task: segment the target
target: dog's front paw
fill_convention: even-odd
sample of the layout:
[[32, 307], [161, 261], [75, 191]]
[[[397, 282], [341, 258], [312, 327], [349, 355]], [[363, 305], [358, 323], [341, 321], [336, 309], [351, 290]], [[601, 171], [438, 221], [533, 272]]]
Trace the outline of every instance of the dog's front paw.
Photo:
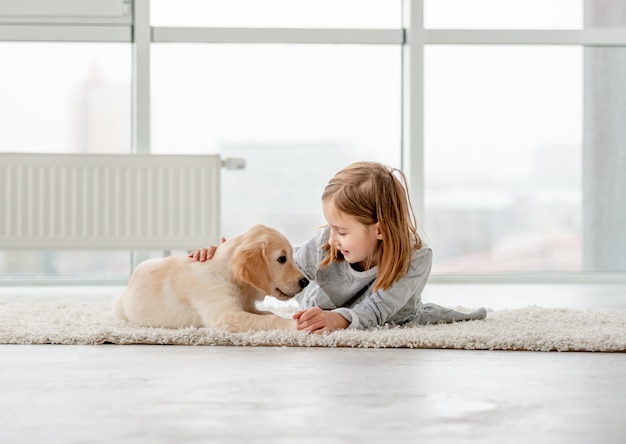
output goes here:
[[285, 318], [281, 319], [286, 322], [284, 322], [284, 327], [281, 329], [292, 331], [297, 331], [297, 321], [292, 319], [283, 319]]
[[278, 330], [297, 331], [297, 321], [292, 319], [283, 318], [279, 316], [273, 315], [269, 315], [264, 317], [264, 321], [267, 321], [267, 324], [261, 329], [266, 330]]
[[225, 313], [221, 315], [216, 324], [216, 328], [227, 331], [231, 333], [235, 333], [240, 332], [248, 330], [247, 329], [242, 321], [241, 317], [236, 313]]
[[277, 330], [296, 330], [297, 324], [295, 320], [282, 318], [272, 314], [266, 315], [262, 315], [240, 312], [234, 312], [230, 313], [225, 313], [221, 315], [217, 323], [216, 327], [220, 329], [228, 331], [232, 333], [242, 332], [252, 330], [256, 331]]

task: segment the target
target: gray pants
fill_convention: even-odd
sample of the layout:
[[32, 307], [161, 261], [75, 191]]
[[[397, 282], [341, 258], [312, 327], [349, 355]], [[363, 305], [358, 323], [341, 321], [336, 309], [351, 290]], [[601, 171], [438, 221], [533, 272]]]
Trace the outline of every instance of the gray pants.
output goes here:
[[415, 317], [409, 322], [422, 325], [441, 323], [450, 323], [462, 321], [477, 320], [486, 319], [487, 313], [484, 308], [480, 308], [469, 313], [464, 313], [430, 303], [422, 305], [417, 311]]

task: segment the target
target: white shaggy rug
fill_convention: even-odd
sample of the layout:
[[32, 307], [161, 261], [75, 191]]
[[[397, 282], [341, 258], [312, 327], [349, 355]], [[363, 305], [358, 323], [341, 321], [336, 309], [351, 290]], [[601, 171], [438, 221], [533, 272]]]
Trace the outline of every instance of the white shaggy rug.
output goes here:
[[[233, 334], [218, 330], [202, 328], [171, 329], [139, 327], [111, 318], [109, 300], [86, 301], [68, 300], [69, 301], [0, 302], [0, 344], [152, 344], [234, 346], [409, 348], [436, 348], [482, 350], [573, 351], [626, 352], [626, 310], [595, 309], [591, 310], [543, 308], [535, 306], [509, 310], [489, 311], [487, 320], [422, 326], [391, 326], [362, 331], [344, 330], [322, 335], [280, 331], [252, 332]], [[293, 305], [266, 306], [281, 315], [288, 316], [296, 309]]]

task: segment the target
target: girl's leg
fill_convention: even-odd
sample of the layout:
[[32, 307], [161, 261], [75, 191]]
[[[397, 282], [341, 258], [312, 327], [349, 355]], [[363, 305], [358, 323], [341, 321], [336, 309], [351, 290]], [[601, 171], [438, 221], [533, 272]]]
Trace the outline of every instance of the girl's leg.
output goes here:
[[430, 324], [435, 324], [441, 322], [446, 323], [450, 323], [462, 321], [477, 320], [486, 319], [487, 313], [483, 307], [469, 313], [463, 313], [431, 303], [428, 303], [423, 305], [419, 308], [413, 321], [415, 323], [423, 325]]

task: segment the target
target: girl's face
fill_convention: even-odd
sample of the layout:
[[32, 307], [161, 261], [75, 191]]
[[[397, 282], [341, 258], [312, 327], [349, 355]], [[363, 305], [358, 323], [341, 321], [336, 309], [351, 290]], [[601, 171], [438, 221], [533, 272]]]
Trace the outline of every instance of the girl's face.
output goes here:
[[348, 215], [337, 210], [332, 202], [323, 202], [323, 210], [324, 216], [330, 228], [330, 237], [328, 241], [329, 245], [336, 247], [342, 254], [345, 260], [350, 264], [357, 265], [360, 269], [364, 270], [372, 268], [378, 264], [379, 242], [382, 238], [378, 223], [370, 225], [365, 225], [359, 222], [354, 216]]

